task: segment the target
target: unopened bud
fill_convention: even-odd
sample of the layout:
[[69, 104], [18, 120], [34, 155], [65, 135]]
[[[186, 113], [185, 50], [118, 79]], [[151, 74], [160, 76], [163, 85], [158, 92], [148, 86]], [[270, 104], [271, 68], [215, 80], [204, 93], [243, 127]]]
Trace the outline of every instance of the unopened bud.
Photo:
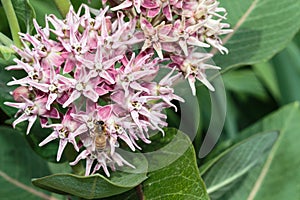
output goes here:
[[24, 102], [24, 98], [29, 99], [30, 93], [29, 89], [27, 88], [29, 87], [21, 86], [17, 88], [13, 91], [13, 97], [16, 102]]

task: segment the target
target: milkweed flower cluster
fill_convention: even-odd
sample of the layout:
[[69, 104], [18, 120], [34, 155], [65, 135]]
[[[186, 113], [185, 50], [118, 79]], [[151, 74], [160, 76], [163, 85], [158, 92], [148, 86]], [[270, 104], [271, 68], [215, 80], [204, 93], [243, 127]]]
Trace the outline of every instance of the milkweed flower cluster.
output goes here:
[[[42, 128], [50, 128], [54, 131], [38, 145], [42, 146], [54, 140], [60, 140], [57, 155], [58, 162], [67, 144], [70, 143], [79, 154], [75, 160], [69, 164], [74, 165], [81, 160], [86, 160], [86, 175], [92, 174], [102, 168], [108, 177], [110, 175], [108, 167], [114, 170], [116, 165], [120, 166], [125, 165], [135, 168], [116, 151], [119, 146], [119, 142], [124, 141], [132, 151], [140, 148], [136, 141], [141, 140], [146, 143], [150, 143], [148, 130], [158, 130], [164, 133], [162, 128], [167, 126], [166, 116], [163, 112], [164, 108], [172, 107], [177, 110], [173, 100], [183, 102], [183, 98], [175, 94], [173, 85], [180, 78], [187, 79], [195, 96], [195, 81], [199, 80], [211, 90], [215, 90], [206, 78], [206, 69], [220, 69], [205, 62], [213, 56], [208, 53], [201, 53], [195, 50], [199, 47], [207, 48], [212, 47], [216, 48], [222, 53], [228, 53], [227, 49], [223, 46], [219, 36], [231, 32], [228, 24], [221, 22], [226, 16], [226, 10], [220, 7], [218, 2], [214, 0], [164, 0], [127, 0], [123, 1], [103, 1], [104, 9], [100, 9], [96, 14], [86, 5], [82, 5], [76, 13], [71, 7], [65, 19], [62, 20], [53, 15], [46, 16], [46, 25], [43, 29], [34, 20], [35, 35], [19, 33], [23, 44], [23, 49], [14, 48], [21, 58], [14, 60], [16, 64], [5, 68], [9, 70], [23, 70], [28, 74], [25, 78], [11, 80], [7, 85], [20, 85], [12, 94], [16, 102], [6, 102], [5, 104], [19, 109], [17, 113], [18, 118], [13, 122], [13, 126], [24, 121], [28, 121], [27, 134], [29, 134], [34, 122], [39, 118]], [[170, 72], [158, 81], [153, 81], [160, 69], [162, 61], [167, 61]], [[141, 47], [139, 51], [135, 50], [137, 46]]]

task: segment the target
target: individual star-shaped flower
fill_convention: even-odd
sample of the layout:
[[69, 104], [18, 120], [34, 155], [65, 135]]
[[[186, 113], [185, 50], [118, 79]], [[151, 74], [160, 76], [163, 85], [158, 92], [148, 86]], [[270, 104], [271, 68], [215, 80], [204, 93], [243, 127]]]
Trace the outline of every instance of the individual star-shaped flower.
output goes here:
[[144, 44], [142, 48], [142, 51], [144, 51], [148, 48], [153, 47], [157, 53], [160, 59], [163, 59], [163, 54], [162, 50], [163, 50], [162, 44], [174, 42], [178, 40], [178, 38], [169, 36], [170, 31], [171, 33], [172, 28], [172, 24], [165, 24], [164, 20], [162, 23], [155, 27], [153, 27], [151, 23], [146, 19], [142, 17], [141, 18], [140, 20], [141, 26], [142, 31], [143, 29], [145, 40]]
[[85, 68], [82, 68], [80, 71], [77, 79], [72, 79], [72, 85], [69, 86], [72, 88], [73, 88], [73, 90], [68, 99], [63, 105], [64, 108], [68, 106], [82, 95], [86, 97], [94, 102], [97, 102], [99, 97], [99, 95], [96, 91], [96, 86], [98, 85], [99, 81], [99, 77], [93, 78], [91, 78], [88, 74], [87, 76], [87, 72]]
[[80, 128], [80, 124], [72, 119], [71, 114], [72, 113], [73, 113], [75, 109], [74, 108], [70, 108], [64, 116], [64, 117], [61, 123], [57, 124], [52, 124], [44, 126], [47, 128], [53, 128], [54, 130], [51, 134], [40, 143], [39, 146], [43, 146], [53, 140], [57, 139], [61, 140], [59, 142], [59, 146], [57, 154], [57, 161], [59, 161], [62, 155], [63, 151], [68, 143], [71, 143], [74, 147], [76, 151], [79, 151], [79, 148], [75, 139], [75, 137], [82, 133], [82, 131], [78, 128]]
[[49, 109], [51, 110], [46, 110], [44, 105], [45, 105], [47, 101], [46, 97], [40, 96], [42, 97], [38, 97], [34, 100], [30, 100], [23, 97], [24, 102], [17, 103], [9, 102], [4, 102], [5, 105], [17, 108], [20, 110], [15, 114], [17, 115], [20, 113], [22, 113], [20, 117], [15, 120], [12, 125], [13, 125], [14, 129], [16, 125], [24, 121], [28, 121], [29, 123], [27, 129], [26, 134], [29, 134], [30, 130], [32, 127], [38, 116], [42, 118], [54, 118], [58, 119], [59, 118], [59, 114], [57, 110], [54, 108]]
[[191, 48], [189, 50], [189, 55], [187, 56], [173, 55], [171, 58], [173, 62], [170, 66], [174, 65], [174, 64], [178, 66], [180, 71], [182, 72], [184, 76], [188, 81], [192, 91], [192, 93], [195, 97], [196, 93], [196, 89], [195, 84], [196, 79], [203, 83], [206, 87], [212, 91], [216, 90], [215, 89], [207, 79], [206, 72], [207, 69], [219, 69], [221, 68], [213, 65], [207, 64], [206, 65], [206, 61], [212, 57], [213, 55], [208, 53], [204, 53], [196, 52], [195, 49]]

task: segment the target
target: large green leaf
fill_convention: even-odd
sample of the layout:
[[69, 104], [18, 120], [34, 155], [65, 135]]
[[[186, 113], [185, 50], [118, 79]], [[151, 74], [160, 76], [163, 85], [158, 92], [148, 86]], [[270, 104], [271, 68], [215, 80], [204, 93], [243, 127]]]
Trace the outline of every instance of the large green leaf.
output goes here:
[[271, 150], [269, 155], [260, 164], [255, 167], [236, 185], [235, 184], [235, 189], [233, 189], [220, 199], [224, 200], [239, 200], [244, 199], [253, 200], [280, 200], [284, 199], [293, 200], [298, 200], [300, 196], [299, 184], [300, 180], [299, 165], [300, 167], [299, 146], [298, 142], [300, 126], [299, 120], [300, 118], [300, 107], [298, 102], [284, 107], [278, 111], [268, 116], [249, 128], [242, 132], [243, 136], [251, 135], [251, 133], [272, 130], [279, 130], [280, 134], [279, 137]]
[[200, 169], [204, 180], [207, 186], [207, 190], [209, 194], [212, 199], [216, 199], [220, 197], [227, 191], [231, 188], [248, 172], [255, 166], [261, 163], [262, 159], [268, 154], [272, 147], [278, 136], [278, 132], [270, 132], [268, 133], [258, 134], [243, 141], [226, 150], [225, 152], [221, 154], [215, 159], [214, 159], [201, 169]]
[[59, 18], [61, 18], [61, 15], [58, 10], [56, 6], [55, 5], [54, 1], [48, 1], [34, 0], [30, 0], [30, 2], [36, 13], [36, 19], [40, 25], [44, 27], [45, 25], [45, 15], [48, 14], [52, 14], [58, 17]]
[[[148, 174], [149, 178], [143, 183], [143, 189], [144, 195], [147, 200], [157, 199], [170, 200], [177, 199], [175, 200], [187, 199], [208, 200], [209, 198], [206, 191], [205, 186], [201, 178], [197, 167], [195, 154], [194, 149], [189, 139], [186, 135], [179, 131], [174, 139], [161, 149], [160, 150], [160, 154], [154, 154], [157, 156], [147, 156], [150, 164], [154, 159], [159, 162], [163, 163], [175, 157], [178, 157], [178, 159], [166, 166], [162, 168], [152, 172]], [[166, 130], [166, 135], [168, 135], [168, 131], [174, 132], [174, 129]]]
[[227, 68], [247, 64], [253, 64], [263, 60], [266, 60], [270, 58], [276, 53], [285, 47], [299, 29], [300, 25], [300, 1], [296, 0], [286, 0], [282, 1], [266, 0], [220, 0], [222, 6], [226, 8], [228, 12], [228, 21], [234, 30], [234, 32], [223, 39], [225, 45], [231, 52], [227, 55], [223, 55], [217, 54], [214, 60], [220, 67]]
[[[26, 139], [30, 146], [36, 153], [47, 161], [56, 163], [56, 157], [59, 144], [59, 140], [54, 140], [48, 143], [44, 146], [40, 147], [39, 144], [42, 141], [49, 135], [50, 135], [53, 130], [49, 128], [42, 128], [39, 120], [37, 120], [32, 127], [29, 135], [26, 135]], [[25, 126], [18, 125], [18, 126], [25, 135], [27, 127], [28, 122], [24, 122], [26, 123], [21, 124]], [[64, 154], [66, 152], [64, 151], [62, 158], [60, 161], [62, 162], [66, 161]]]
[[289, 44], [287, 48], [275, 56], [272, 60], [279, 90], [281, 95], [280, 96], [280, 102], [281, 104], [285, 104], [290, 103], [296, 101], [300, 101], [299, 84], [300, 86], [300, 50], [296, 44], [297, 43], [293, 42]]
[[11, 48], [10, 47], [13, 43], [13, 41], [1, 32], [0, 33], [0, 58], [3, 58], [5, 60], [9, 60], [11, 58], [11, 54], [15, 53], [13, 52], [15, 51]]
[[9, 128], [1, 126], [0, 129], [0, 144], [1, 148], [0, 155], [0, 186], [1, 184], [0, 194], [1, 198], [6, 199], [14, 200], [23, 199], [31, 200], [40, 199], [50, 199], [50, 196], [40, 191], [36, 188], [31, 185], [31, 178], [36, 177], [44, 176], [50, 173], [46, 163], [40, 158], [30, 149], [25, 140], [19, 132]]
[[12, 1], [16, 14], [19, 20], [19, 21], [23, 22], [25, 29], [24, 31], [29, 32], [32, 30], [33, 26], [33, 18], [35, 18], [35, 12], [29, 1], [30, 0], [16, 0]]
[[151, 141], [151, 145], [141, 145], [143, 149], [144, 154], [148, 160], [150, 173], [148, 174], [149, 178], [143, 184], [136, 188], [125, 193], [108, 198], [104, 200], [123, 200], [154, 199], [194, 199], [207, 200], [208, 196], [203, 182], [199, 175], [197, 169], [194, 150], [188, 137], [180, 131], [174, 128], [165, 128], [164, 130], [166, 134], [163, 138], [160, 133], [150, 137]]
[[227, 73], [222, 76], [226, 90], [228, 90], [234, 92], [239, 95], [252, 95], [260, 99], [264, 100], [268, 97], [267, 96], [265, 89], [252, 70], [246, 69], [244, 70], [238, 70]]
[[264, 85], [266, 88], [271, 94], [273, 98], [277, 101], [279, 101], [281, 97], [280, 91], [278, 85], [278, 83], [274, 68], [270, 61], [268, 62], [266, 62], [258, 63], [252, 66], [252, 68], [254, 72], [258, 78]]
[[40, 178], [33, 179], [32, 183], [37, 186], [44, 189], [57, 193], [62, 194], [69, 194], [88, 199], [99, 198], [107, 197], [119, 194], [127, 191], [137, 186], [147, 178], [146, 174], [147, 168], [147, 162], [145, 158], [141, 155], [137, 154], [130, 162], [137, 168], [133, 170], [125, 167], [120, 168], [126, 171], [117, 171], [112, 173], [110, 179], [100, 174], [97, 174], [85, 177], [76, 175], [63, 173], [61, 174], [56, 174]]

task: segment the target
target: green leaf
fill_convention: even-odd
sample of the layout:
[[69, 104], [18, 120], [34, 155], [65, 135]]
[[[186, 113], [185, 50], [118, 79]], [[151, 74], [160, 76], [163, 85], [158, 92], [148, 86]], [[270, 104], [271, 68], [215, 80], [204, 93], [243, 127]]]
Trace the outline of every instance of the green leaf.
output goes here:
[[36, 13], [36, 19], [41, 26], [44, 27], [45, 27], [45, 15], [48, 14], [52, 14], [58, 17], [58, 18], [62, 18], [61, 15], [58, 10], [53, 0], [49, 1], [33, 0], [30, 0], [30, 2]]
[[0, 57], [4, 58], [5, 60], [9, 60], [11, 56], [12, 53], [14, 53], [14, 50], [6, 46], [2, 45], [0, 45]]
[[265, 90], [263, 86], [257, 78], [253, 71], [251, 70], [246, 69], [244, 70], [231, 71], [230, 73], [227, 73], [222, 76], [224, 83], [226, 89], [230, 91], [234, 92], [240, 95], [243, 94], [252, 95], [258, 98], [263, 100], [267, 98], [267, 95]]
[[126, 192], [119, 195], [116, 195], [111, 197], [105, 198], [101, 198], [101, 200], [139, 200], [141, 199], [137, 196], [137, 192], [136, 189], [132, 189], [132, 190]]
[[277, 78], [275, 73], [274, 66], [270, 63], [272, 62], [262, 62], [264, 63], [259, 63], [252, 66], [254, 72], [259, 79], [260, 80], [261, 80], [264, 85], [269, 91], [272, 94], [273, 98], [279, 101], [281, 97], [280, 92], [278, 86]]
[[12, 200], [25, 199], [29, 200], [42, 199], [50, 199], [50, 196], [40, 191], [36, 188], [32, 186], [30, 181], [32, 177], [37, 177], [44, 176], [50, 173], [46, 163], [40, 158], [30, 149], [25, 140], [18, 131], [12, 129], [7, 127], [1, 126], [0, 129], [0, 144], [1, 148], [0, 155], [0, 183], [1, 187], [0, 192], [0, 196], [3, 198]]
[[275, 56], [272, 60], [279, 90], [281, 95], [280, 102], [281, 104], [285, 104], [290, 103], [296, 101], [300, 101], [299, 84], [300, 86], [300, 50], [297, 45], [293, 42], [287, 47], [287, 48]]
[[[201, 178], [197, 167], [196, 160], [196, 156], [192, 145], [189, 139], [186, 135], [179, 131], [177, 132], [176, 137], [159, 151], [160, 153], [155, 154], [146, 156], [148, 159], [149, 163], [156, 162], [164, 163], [168, 161], [165, 161], [178, 156], [178, 159], [166, 166], [148, 174], [149, 178], [143, 183], [143, 187], [144, 195], [147, 200], [158, 199], [170, 200], [177, 199], [175, 200], [187, 199], [208, 200], [209, 198], [206, 192], [205, 186]], [[168, 135], [168, 131], [174, 132], [174, 129], [166, 130], [166, 135]]]
[[253, 64], [265, 60], [267, 60], [284, 48], [293, 37], [299, 29], [300, 25], [300, 1], [290, 0], [279, 1], [269, 0], [231, 0], [220, 0], [221, 6], [227, 9], [228, 13], [228, 21], [234, 30], [232, 34], [227, 35], [223, 40], [224, 44], [228, 48], [230, 53], [227, 55], [216, 54], [214, 61], [220, 66], [228, 69], [237, 66], [248, 64]]
[[270, 153], [262, 162], [255, 167], [233, 189], [220, 199], [225, 200], [239, 200], [243, 199], [252, 200], [280, 200], [284, 199], [293, 200], [298, 200], [300, 196], [300, 191], [298, 186], [300, 181], [299, 166], [300, 166], [299, 147], [298, 141], [300, 126], [299, 122], [300, 116], [300, 107], [298, 102], [285, 106], [285, 107], [266, 117], [241, 133], [245, 137], [252, 134], [254, 132], [259, 132], [273, 130], [279, 130], [280, 132], [279, 136]]
[[278, 136], [278, 132], [268, 132], [270, 133], [257, 134], [239, 143], [228, 149], [210, 162], [201, 169], [202, 176], [207, 186], [207, 191], [212, 199], [216, 199], [220, 197], [227, 191], [231, 188], [248, 172], [255, 166], [261, 163], [262, 159], [268, 154], [272, 147]]
[[[56, 163], [56, 157], [59, 144], [59, 140], [57, 139], [50, 142], [44, 146], [42, 147], [38, 146], [40, 142], [42, 142], [45, 138], [51, 134], [53, 130], [49, 128], [42, 128], [39, 120], [37, 120], [31, 129], [30, 134], [25, 136], [27, 141], [32, 149], [40, 156], [46, 160], [50, 162], [52, 162]], [[27, 129], [27, 123], [28, 122], [24, 123], [24, 126], [19, 126], [23, 133], [25, 134]], [[62, 156], [61, 161], [62, 163], [66, 160], [64, 156]]]
[[90, 7], [98, 9], [103, 7], [102, 4], [102, 2], [101, 1], [97, 1], [81, 0], [70, 0], [75, 10], [79, 10], [78, 9], [81, 5], [82, 4], [86, 4]]
[[0, 44], [2, 44], [8, 47], [10, 47], [13, 43], [13, 41], [11, 39], [1, 32], [0, 33]]
[[53, 175], [35, 179], [32, 180], [32, 183], [36, 186], [56, 193], [63, 194], [69, 194], [88, 199], [99, 198], [107, 197], [119, 194], [127, 191], [137, 186], [147, 178], [146, 174], [147, 168], [147, 162], [145, 158], [139, 154], [136, 154], [129, 162], [137, 168], [133, 170], [125, 167], [119, 168], [126, 171], [118, 171], [111, 173], [111, 177], [108, 178], [100, 174], [97, 174], [85, 177], [71, 174], [55, 174]]
[[29, 33], [33, 28], [33, 20], [35, 17], [35, 12], [29, 1], [30, 0], [16, 0], [12, 1], [16, 14], [19, 20], [23, 22], [26, 28], [25, 31]]
[[10, 34], [9, 27], [6, 15], [3, 7], [1, 5], [0, 7], [0, 17], [1, 21], [0, 26], [0, 32], [5, 34], [8, 35]]

